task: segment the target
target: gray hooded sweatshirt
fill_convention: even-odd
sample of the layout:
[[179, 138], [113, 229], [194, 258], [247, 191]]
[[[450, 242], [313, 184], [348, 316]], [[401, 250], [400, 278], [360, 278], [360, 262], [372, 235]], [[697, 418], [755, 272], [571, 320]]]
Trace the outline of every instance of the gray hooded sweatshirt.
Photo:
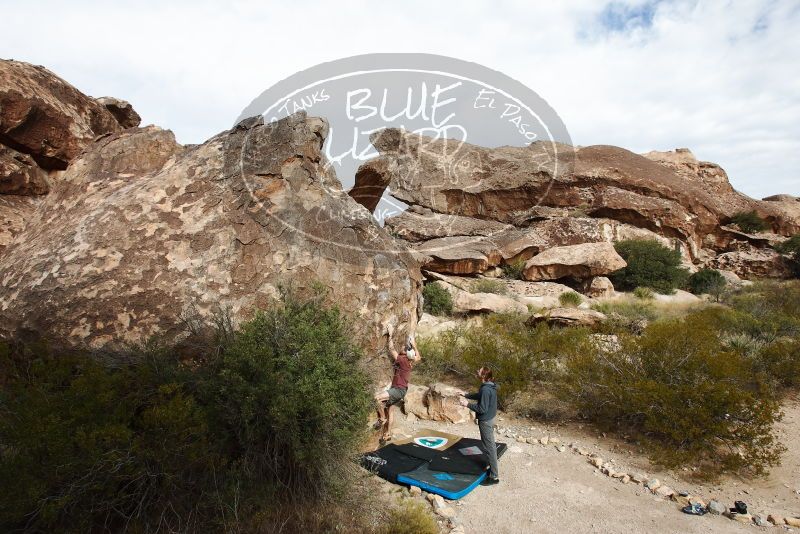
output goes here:
[[488, 421], [495, 418], [497, 411], [497, 385], [493, 382], [484, 382], [481, 386], [478, 393], [465, 395], [465, 398], [478, 401], [477, 402], [468, 404], [468, 408], [476, 413], [478, 421]]

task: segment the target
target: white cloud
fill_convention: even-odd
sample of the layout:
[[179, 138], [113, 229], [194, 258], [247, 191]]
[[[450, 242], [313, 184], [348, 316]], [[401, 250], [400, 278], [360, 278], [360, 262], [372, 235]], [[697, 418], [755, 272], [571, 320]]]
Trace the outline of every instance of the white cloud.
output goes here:
[[123, 6], [111, 3], [35, 1], [2, 3], [3, 31], [0, 35], [0, 56], [43, 64], [89, 94], [118, 96], [130, 100], [146, 121], [173, 129], [181, 142], [198, 143], [229, 126], [249, 101], [277, 81], [320, 62], [368, 52], [430, 52], [472, 60], [506, 73], [537, 91], [560, 113], [577, 144], [615, 144], [638, 152], [687, 146], [700, 158], [721, 163], [738, 189], [757, 197], [783, 192], [800, 195], [800, 8], [794, 1], [627, 1], [604, 5], [590, 0], [564, 3], [421, 1], [382, 3], [359, 0], [280, 3], [244, 0], [230, 3], [144, 1]]

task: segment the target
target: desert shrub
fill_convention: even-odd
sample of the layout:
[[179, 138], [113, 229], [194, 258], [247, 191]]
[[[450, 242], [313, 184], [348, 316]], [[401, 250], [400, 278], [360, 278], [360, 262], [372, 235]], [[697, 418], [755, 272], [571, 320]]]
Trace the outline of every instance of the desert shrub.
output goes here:
[[754, 356], [767, 344], [762, 340], [745, 333], [722, 333], [720, 337], [722, 344], [725, 348], [747, 356]]
[[634, 299], [622, 299], [593, 304], [591, 308], [605, 314], [607, 318], [599, 328], [601, 332], [609, 334], [621, 333], [625, 332], [638, 334], [643, 332], [648, 323], [655, 320], [659, 317], [659, 313], [651, 300]]
[[4, 386], [0, 389], [0, 521], [3, 530], [74, 532], [111, 531], [238, 531], [251, 519], [269, 517], [288, 525], [310, 525], [306, 511], [334, 507], [351, 467], [347, 459], [361, 438], [370, 402], [367, 379], [356, 364], [358, 354], [342, 315], [314, 300], [303, 301], [287, 298], [286, 302], [256, 316], [213, 351], [198, 353], [192, 366], [180, 363], [177, 348], [153, 346], [132, 349], [104, 364], [88, 354], [51, 354], [43, 347], [13, 347], [0, 362]]
[[798, 234], [793, 236], [785, 242], [779, 244], [774, 248], [780, 253], [788, 255], [789, 257], [790, 266], [795, 276], [800, 277], [800, 234]]
[[525, 325], [525, 316], [518, 314], [494, 314], [484, 319], [482, 325], [461, 328], [444, 332], [434, 338], [419, 339], [420, 349], [425, 356], [414, 371], [435, 381], [444, 379], [471, 383], [476, 369], [484, 365], [492, 368], [499, 386], [498, 394], [501, 404], [506, 403], [518, 392], [531, 386], [538, 381], [550, 380], [559, 373], [559, 363], [566, 355], [585, 350], [591, 345], [589, 332], [582, 328], [552, 329], [543, 324], [533, 328]]
[[641, 300], [653, 300], [655, 297], [653, 290], [647, 287], [636, 287], [633, 293], [635, 297]]
[[389, 515], [386, 521], [379, 530], [379, 534], [438, 534], [440, 530], [437, 523], [429, 511], [428, 507], [417, 501], [408, 499], [402, 501], [390, 510]]
[[755, 233], [767, 230], [769, 225], [754, 211], [750, 211], [748, 212], [740, 212], [731, 217], [729, 222], [738, 226], [740, 230], [746, 233]]
[[425, 285], [423, 289], [423, 307], [426, 312], [435, 315], [449, 315], [452, 313], [453, 305], [452, 297], [448, 290], [438, 284], [431, 283]]
[[680, 253], [676, 250], [668, 248], [653, 240], [629, 240], [616, 243], [615, 249], [626, 261], [628, 266], [609, 275], [615, 288], [626, 291], [631, 291], [638, 287], [648, 287], [660, 293], [669, 294], [682, 285], [687, 275], [687, 271], [680, 267], [681, 259]]
[[792, 254], [800, 252], [800, 234], [796, 234], [791, 237], [787, 240], [775, 246], [775, 249], [779, 252], [783, 254]]
[[800, 386], [800, 339], [783, 339], [765, 346], [754, 355], [755, 368], [759, 371], [765, 373], [778, 388], [795, 388]]
[[284, 490], [299, 497], [318, 496], [339, 483], [344, 451], [353, 451], [363, 437], [362, 432], [371, 403], [368, 377], [357, 369], [361, 354], [356, 346], [342, 316], [336, 308], [326, 308], [315, 300], [299, 301], [289, 298], [284, 305], [257, 314], [254, 319], [244, 325], [213, 368], [213, 378], [205, 387], [220, 423], [226, 426], [229, 445], [238, 451], [247, 468], [280, 485]]
[[525, 266], [525, 260], [519, 259], [508, 263], [504, 263], [501, 268], [503, 274], [503, 278], [510, 279], [518, 280], [522, 278], [522, 274], [524, 270]]
[[559, 302], [561, 306], [568, 307], [576, 307], [580, 305], [583, 301], [581, 295], [574, 291], [570, 291], [559, 294]]
[[720, 296], [726, 285], [726, 281], [723, 275], [716, 270], [707, 268], [703, 268], [690, 275], [687, 280], [687, 288], [694, 294], [708, 294]]
[[58, 358], [44, 354], [26, 366], [9, 370], [10, 381], [3, 389], [3, 412], [0, 416], [0, 493], [0, 523], [6, 529], [57, 530], [88, 533], [94, 525], [105, 525], [113, 530], [121, 530], [125, 524], [158, 526], [158, 516], [165, 514], [163, 526], [177, 531], [192, 528], [189, 518], [211, 504], [200, 488], [210, 485], [209, 473], [220, 466], [220, 453], [210, 441], [207, 418], [195, 399], [176, 375], [175, 362], [162, 358], [148, 359], [136, 365], [111, 370], [85, 356], [67, 355]]
[[507, 294], [507, 287], [502, 281], [489, 278], [481, 278], [472, 283], [471, 288], [470, 287], [472, 293], [490, 293], [502, 295]]
[[624, 300], [620, 300], [600, 302], [593, 305], [592, 309], [599, 311], [607, 315], [617, 314], [631, 320], [638, 320], [653, 321], [659, 317], [658, 312], [653, 304], [646, 300]]
[[725, 296], [724, 301], [736, 314], [736, 328], [743, 329], [746, 333], [763, 340], [769, 342], [781, 337], [800, 337], [800, 281], [790, 281], [788, 282], [766, 282], [758, 283], [731, 293]]
[[632, 435], [642, 443], [653, 460], [668, 467], [691, 465], [700, 467], [701, 473], [710, 476], [721, 472], [748, 469], [758, 475], [776, 463], [783, 449], [772, 436], [772, 426], [780, 417], [779, 406], [768, 387], [757, 379], [752, 363], [745, 356], [723, 349], [714, 326], [693, 318], [665, 320], [650, 325], [641, 337], [623, 336], [621, 350], [600, 355], [596, 352], [577, 353], [568, 360], [562, 393], [583, 415], [601, 426]]

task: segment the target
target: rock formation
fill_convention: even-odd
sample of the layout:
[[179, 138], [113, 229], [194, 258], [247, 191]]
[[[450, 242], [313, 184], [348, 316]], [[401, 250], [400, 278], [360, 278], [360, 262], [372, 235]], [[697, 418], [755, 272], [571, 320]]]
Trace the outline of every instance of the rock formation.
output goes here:
[[40, 167], [46, 170], [62, 170], [90, 143], [98, 136], [120, 131], [124, 128], [104, 104], [83, 94], [74, 87], [43, 67], [15, 61], [0, 60], [0, 143], [32, 157]]
[[578, 280], [589, 279], [596, 276], [606, 275], [623, 268], [627, 265], [611, 244], [606, 242], [599, 242], [548, 248], [527, 261], [522, 276], [524, 280], [533, 281], [552, 281], [567, 278]]
[[[239, 321], [274, 300], [287, 283], [301, 290], [321, 283], [331, 301], [353, 317], [359, 335], [374, 356], [382, 347], [385, 328], [391, 322], [401, 338], [416, 327], [423, 263], [427, 277], [451, 292], [457, 313], [469, 314], [557, 306], [560, 294], [575, 289], [597, 299], [615, 294], [607, 275], [625, 264], [610, 244], [624, 239], [652, 239], [680, 251], [688, 269], [709, 266], [727, 271], [729, 276], [788, 276], [784, 260], [772, 247], [800, 230], [800, 201], [782, 194], [757, 201], [734, 191], [720, 166], [698, 160], [686, 149], [640, 155], [612, 146], [573, 147], [539, 142], [526, 147], [486, 148], [389, 129], [374, 133], [372, 140], [380, 155], [359, 167], [354, 188], [347, 194], [320, 152], [328, 130], [325, 121], [300, 114], [269, 125], [251, 118], [197, 146], [179, 146], [170, 132], [156, 127], [138, 128], [141, 118], [128, 102], [113, 97], [91, 98], [44, 68], [14, 61], [0, 61], [0, 335], [32, 330], [61, 343], [108, 347], [153, 336], [180, 337], [182, 317], [189, 313], [207, 316], [226, 309]], [[380, 228], [369, 214], [386, 190], [411, 207]], [[511, 268], [526, 280], [504, 280], [507, 294], [475, 293], [465, 277], [496, 277]], [[751, 235], [729, 224], [734, 214], [754, 210], [769, 223], [769, 231]], [[568, 309], [535, 318], [561, 324], [597, 320], [595, 314]]]
[[557, 326], [594, 326], [604, 321], [607, 317], [602, 313], [591, 309], [571, 308], [552, 308], [543, 313], [537, 313], [530, 316], [527, 321], [530, 326], [534, 326], [543, 322]]
[[0, 259], [0, 325], [5, 335], [19, 329], [46, 333], [58, 340], [100, 347], [157, 336], [180, 336], [181, 317], [190, 312], [206, 316], [228, 308], [235, 319], [245, 318], [278, 297], [281, 284], [303, 289], [320, 282], [329, 293], [329, 298], [353, 318], [359, 333], [375, 351], [382, 347], [385, 324], [393, 322], [400, 338], [413, 329], [417, 319], [417, 298], [421, 277], [416, 259], [373, 221], [372, 216], [344, 192], [335, 176], [328, 173], [321, 150], [327, 131], [326, 121], [299, 114], [267, 126], [253, 118], [199, 146], [181, 147], [170, 132], [153, 127], [126, 130], [101, 138], [73, 162], [28, 220], [24, 230]]
[[0, 253], [15, 235], [19, 233], [36, 202], [15, 197], [33, 196], [46, 194], [68, 164], [98, 137], [139, 125], [140, 119], [129, 103], [115, 98], [93, 99], [43, 67], [16, 61], [0, 60], [0, 196], [0, 216], [4, 223], [0, 236]]
[[[716, 164], [698, 161], [688, 150], [649, 153], [643, 156], [612, 146], [571, 147], [538, 142], [526, 147], [503, 147], [490, 149], [444, 139], [432, 139], [391, 128], [373, 134], [372, 141], [380, 156], [361, 165], [356, 177], [357, 197], [379, 198], [387, 186], [394, 197], [410, 205], [407, 211], [386, 221], [388, 229], [426, 257], [425, 270], [466, 276], [489, 273], [496, 267], [528, 260], [528, 278], [549, 279], [565, 277], [582, 278], [586, 289], [590, 278], [602, 273], [591, 270], [542, 274], [536, 262], [544, 262], [551, 248], [632, 239], [654, 239], [681, 252], [687, 269], [713, 264], [716, 256], [733, 251], [741, 252], [737, 261], [722, 261], [740, 275], [763, 273], [763, 251], [787, 236], [800, 232], [800, 203], [785, 195], [758, 201], [734, 191], [725, 172]], [[770, 226], [771, 233], [750, 235], [728, 226], [733, 214], [755, 210]], [[774, 269], [767, 275], [784, 276], [783, 269]], [[759, 265], [748, 266], [749, 257]]]

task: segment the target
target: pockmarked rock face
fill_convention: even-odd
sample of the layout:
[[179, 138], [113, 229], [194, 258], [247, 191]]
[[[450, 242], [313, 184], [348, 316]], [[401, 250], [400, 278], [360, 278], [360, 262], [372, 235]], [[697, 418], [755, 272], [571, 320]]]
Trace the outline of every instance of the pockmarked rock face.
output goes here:
[[35, 197], [12, 195], [0, 195], [0, 255], [11, 244], [16, 237], [23, 232], [27, 223], [32, 217], [37, 205], [41, 202], [41, 198]]
[[268, 125], [254, 118], [197, 146], [181, 147], [170, 132], [154, 127], [131, 129], [101, 139], [72, 164], [1, 259], [0, 327], [5, 335], [19, 329], [33, 330], [73, 344], [101, 347], [142, 340], [155, 335], [173, 338], [181, 336], [181, 316], [189, 312], [207, 316], [228, 308], [237, 321], [274, 302], [282, 284], [301, 289], [322, 283], [330, 300], [352, 317], [357, 333], [370, 349], [383, 349], [385, 324], [392, 322], [400, 338], [413, 329], [417, 319], [417, 296], [421, 280], [418, 263], [347, 194], [325, 164], [321, 150], [327, 131], [326, 121], [299, 114]]

